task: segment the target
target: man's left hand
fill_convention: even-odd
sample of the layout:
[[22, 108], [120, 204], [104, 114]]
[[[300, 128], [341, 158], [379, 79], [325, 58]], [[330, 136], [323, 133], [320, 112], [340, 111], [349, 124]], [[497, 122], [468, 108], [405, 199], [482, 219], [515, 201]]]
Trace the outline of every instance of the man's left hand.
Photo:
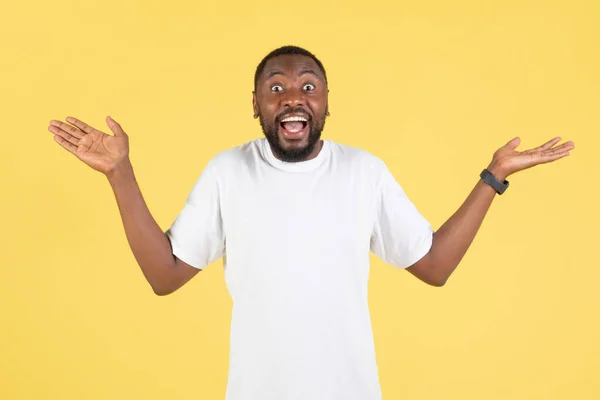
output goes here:
[[553, 148], [562, 138], [557, 137], [538, 147], [520, 152], [515, 149], [520, 143], [520, 138], [516, 137], [496, 151], [488, 169], [498, 180], [502, 181], [511, 174], [541, 164], [552, 162], [569, 155], [569, 151], [574, 149], [574, 143], [569, 141]]

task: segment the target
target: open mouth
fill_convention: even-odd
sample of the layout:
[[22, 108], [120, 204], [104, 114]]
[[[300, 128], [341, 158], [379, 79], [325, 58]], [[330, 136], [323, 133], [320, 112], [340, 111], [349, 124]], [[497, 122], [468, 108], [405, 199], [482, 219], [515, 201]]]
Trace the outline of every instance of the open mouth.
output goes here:
[[308, 118], [301, 116], [292, 116], [281, 119], [280, 126], [283, 135], [291, 139], [300, 139], [304, 137], [308, 134]]

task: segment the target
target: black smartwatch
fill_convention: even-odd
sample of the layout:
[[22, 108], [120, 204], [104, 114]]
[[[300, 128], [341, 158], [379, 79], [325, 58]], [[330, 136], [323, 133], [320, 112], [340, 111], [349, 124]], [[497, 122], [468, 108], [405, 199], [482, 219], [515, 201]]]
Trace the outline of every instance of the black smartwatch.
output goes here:
[[499, 195], [502, 195], [509, 185], [509, 183], [506, 179], [504, 182], [500, 182], [489, 170], [485, 169], [481, 172], [480, 176], [483, 182], [489, 185], [496, 190]]

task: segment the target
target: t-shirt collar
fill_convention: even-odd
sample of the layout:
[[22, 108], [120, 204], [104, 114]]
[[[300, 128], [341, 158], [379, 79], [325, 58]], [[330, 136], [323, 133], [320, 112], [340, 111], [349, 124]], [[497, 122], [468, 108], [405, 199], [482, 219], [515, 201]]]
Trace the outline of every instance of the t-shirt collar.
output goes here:
[[260, 138], [260, 148], [264, 158], [269, 164], [278, 169], [290, 172], [306, 172], [314, 170], [320, 166], [330, 155], [330, 144], [328, 140], [323, 140], [323, 146], [316, 157], [310, 160], [299, 162], [287, 162], [279, 160], [273, 153], [269, 143], [266, 138]]

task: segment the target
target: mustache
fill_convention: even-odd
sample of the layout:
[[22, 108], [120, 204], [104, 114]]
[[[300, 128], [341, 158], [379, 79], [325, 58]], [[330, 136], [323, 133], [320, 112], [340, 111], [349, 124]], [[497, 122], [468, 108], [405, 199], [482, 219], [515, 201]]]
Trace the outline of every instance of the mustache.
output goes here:
[[286, 115], [295, 113], [298, 114], [302, 114], [307, 115], [309, 121], [310, 121], [314, 118], [313, 117], [311, 113], [300, 106], [297, 106], [297, 107], [290, 109], [284, 111], [278, 114], [275, 119], [276, 122], [280, 122]]

